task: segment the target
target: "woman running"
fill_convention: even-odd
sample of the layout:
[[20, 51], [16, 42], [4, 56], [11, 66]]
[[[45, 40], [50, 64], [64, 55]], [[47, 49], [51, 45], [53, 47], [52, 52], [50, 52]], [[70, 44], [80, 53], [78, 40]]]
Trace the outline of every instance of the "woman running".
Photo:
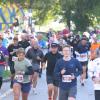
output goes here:
[[16, 54], [17, 54], [18, 59], [14, 62], [15, 74], [13, 87], [14, 95], [14, 100], [19, 100], [20, 98], [20, 92], [22, 92], [22, 100], [28, 100], [28, 95], [31, 88], [30, 74], [31, 76], [33, 73], [32, 66], [29, 60], [25, 58], [25, 52], [23, 48], [19, 48]]

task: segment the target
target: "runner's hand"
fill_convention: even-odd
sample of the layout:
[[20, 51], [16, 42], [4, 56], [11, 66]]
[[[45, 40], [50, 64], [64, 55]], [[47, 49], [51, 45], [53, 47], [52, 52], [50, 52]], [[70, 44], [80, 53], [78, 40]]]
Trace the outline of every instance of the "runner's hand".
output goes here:
[[37, 60], [41, 60], [42, 59], [38, 56], [37, 55]]
[[75, 79], [75, 75], [72, 75], [71, 80]]
[[64, 69], [62, 69], [61, 72], [62, 75], [65, 74], [66, 70]]

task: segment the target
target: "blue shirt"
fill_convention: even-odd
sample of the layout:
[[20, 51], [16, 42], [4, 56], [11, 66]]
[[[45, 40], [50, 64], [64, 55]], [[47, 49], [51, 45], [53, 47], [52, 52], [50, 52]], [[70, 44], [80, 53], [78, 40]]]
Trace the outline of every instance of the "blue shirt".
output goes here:
[[86, 53], [88, 53], [90, 49], [90, 44], [88, 43], [85, 45], [84, 46], [80, 43], [79, 43], [76, 49], [76, 50], [79, 54], [84, 53], [88, 52]]
[[6, 47], [8, 46], [8, 40], [7, 39], [3, 39], [2, 44], [5, 48]]
[[68, 61], [66, 61], [62, 59], [58, 60], [58, 62], [57, 62], [55, 67], [54, 74], [57, 79], [59, 79], [59, 84], [60, 82], [59, 87], [65, 90], [77, 85], [77, 78], [76, 78], [73, 80], [71, 81], [73, 82], [68, 83], [70, 82], [63, 82], [62, 79], [61, 70], [63, 69], [67, 70], [66, 71], [64, 75], [70, 75], [74, 74], [75, 76], [75, 77], [79, 76], [82, 72], [82, 67], [79, 61], [74, 58], [70, 58], [72, 59]]
[[42, 40], [38, 41], [38, 42], [41, 48], [45, 48], [46, 46], [46, 42], [43, 40]]

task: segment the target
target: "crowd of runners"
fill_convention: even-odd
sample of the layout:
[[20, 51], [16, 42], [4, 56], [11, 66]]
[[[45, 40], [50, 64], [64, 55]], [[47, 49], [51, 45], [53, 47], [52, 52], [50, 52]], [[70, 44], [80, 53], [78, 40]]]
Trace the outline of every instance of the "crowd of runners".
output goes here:
[[[77, 90], [77, 77], [80, 77], [80, 83], [83, 88], [85, 84], [86, 86], [86, 80], [90, 77], [93, 81], [95, 96], [95, 100], [100, 100], [100, 40], [97, 39], [97, 33], [95, 32], [91, 34], [85, 32], [81, 35], [72, 33], [67, 29], [57, 33], [53, 33], [51, 29], [47, 32], [46, 37], [47, 35], [47, 41], [44, 40], [42, 34], [34, 34], [34, 32], [26, 30], [24, 30], [18, 34], [13, 35], [13, 30], [12, 28], [3, 33], [0, 34], [0, 88], [2, 87], [3, 79], [3, 73], [5, 69], [5, 67], [9, 67], [10, 68], [11, 76], [11, 83], [10, 87], [13, 89], [14, 95], [14, 100], [19, 100], [20, 96], [20, 93], [22, 93], [22, 100], [28, 100], [28, 96], [31, 89], [33, 91], [33, 95], [35, 94], [39, 95], [36, 92], [37, 83], [40, 76], [41, 79], [42, 70], [46, 69], [46, 80], [48, 88], [48, 100], [57, 100], [57, 98], [60, 100], [76, 100]], [[16, 27], [18, 23], [16, 18], [16, 24], [15, 22], [14, 27]], [[48, 53], [44, 54], [44, 53], [44, 49], [46, 49]], [[31, 32], [30, 34], [28, 33]]]

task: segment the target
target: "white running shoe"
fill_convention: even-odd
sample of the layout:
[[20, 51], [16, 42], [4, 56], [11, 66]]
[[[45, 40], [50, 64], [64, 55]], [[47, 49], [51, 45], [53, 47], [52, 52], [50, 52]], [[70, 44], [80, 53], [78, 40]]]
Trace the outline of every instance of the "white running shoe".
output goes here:
[[32, 88], [32, 91], [34, 95], [37, 95], [36, 88]]

